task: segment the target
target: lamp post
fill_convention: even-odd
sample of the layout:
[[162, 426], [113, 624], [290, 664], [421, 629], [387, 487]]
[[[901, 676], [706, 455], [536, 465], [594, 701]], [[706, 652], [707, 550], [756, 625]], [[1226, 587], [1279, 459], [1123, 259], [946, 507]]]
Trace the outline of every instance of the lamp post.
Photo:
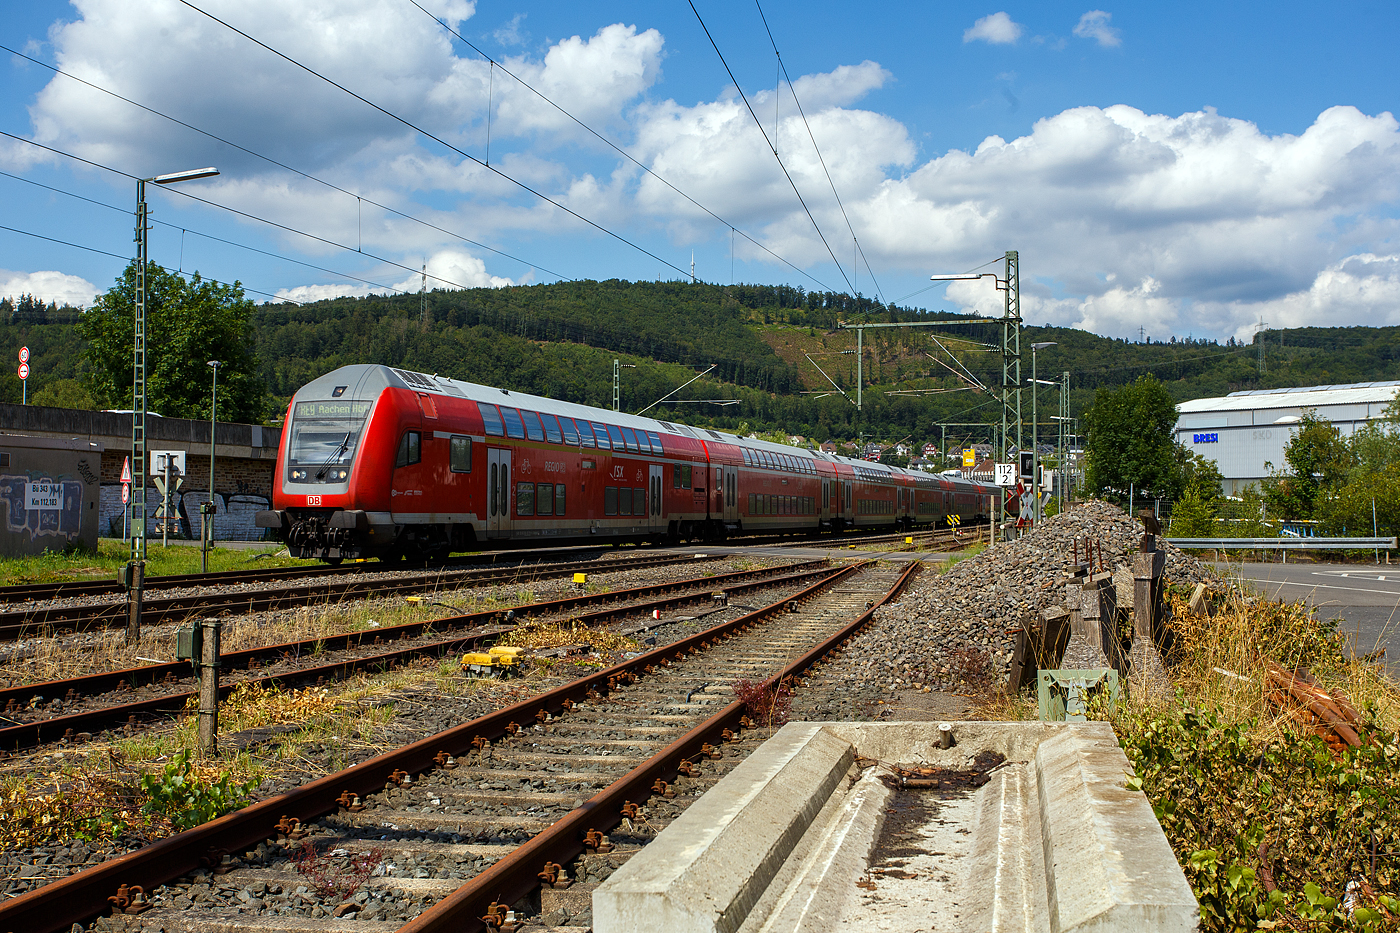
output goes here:
[[214, 535], [213, 518], [214, 513], [216, 417], [217, 409], [217, 375], [221, 360], [211, 360], [207, 363], [213, 370], [211, 393], [210, 469], [207, 501], [201, 505], [202, 520], [201, 525], [202, 572], [208, 573], [208, 560]]
[[133, 494], [129, 522], [129, 558], [123, 577], [128, 586], [129, 612], [126, 642], [133, 645], [139, 640], [144, 583], [144, 567], [147, 554], [145, 532], [147, 467], [146, 422], [147, 409], [145, 321], [146, 299], [146, 274], [148, 243], [148, 212], [145, 196], [146, 182], [164, 185], [219, 175], [217, 168], [207, 167], [137, 180], [136, 231], [137, 250], [135, 288], [132, 433]]
[[1031, 344], [1032, 358], [1032, 398], [1033, 402], [1032, 459], [1032, 491], [1033, 495], [1032, 520], [1032, 527], [1038, 526], [1041, 515], [1040, 494], [1040, 477], [1038, 443], [1038, 380], [1036, 376], [1037, 350], [1055, 346], [1056, 342], [1041, 342]]

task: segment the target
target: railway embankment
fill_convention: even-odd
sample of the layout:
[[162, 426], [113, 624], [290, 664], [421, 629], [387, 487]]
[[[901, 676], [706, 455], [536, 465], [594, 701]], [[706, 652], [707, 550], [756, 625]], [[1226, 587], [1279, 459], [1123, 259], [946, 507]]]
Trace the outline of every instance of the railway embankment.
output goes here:
[[[1185, 553], [1164, 544], [1167, 617], [1173, 643], [1154, 679], [1144, 684], [1130, 674], [1117, 707], [1092, 706], [1090, 718], [1110, 719], [1135, 772], [1128, 781], [1145, 792], [1202, 909], [1202, 930], [1271, 929], [1395, 930], [1400, 919], [1400, 741], [1400, 690], [1375, 661], [1351, 653], [1333, 620], [1318, 620], [1305, 604], [1279, 602], [1215, 572]], [[1067, 604], [1066, 584], [1076, 562], [1111, 575], [1120, 606], [1132, 606], [1132, 558], [1142, 539], [1142, 525], [1108, 504], [1088, 502], [1050, 519], [1033, 535], [988, 549], [939, 574], [924, 575], [812, 679], [813, 684], [859, 683], [866, 698], [852, 705], [886, 721], [926, 717], [930, 698], [947, 691], [973, 707], [965, 718], [1034, 719], [1039, 715], [1034, 691], [1011, 697], [1002, 692], [1019, 628]], [[1086, 656], [1072, 640], [1062, 667], [1101, 667], [1077, 660]], [[806, 708], [798, 697], [794, 718], [834, 718]]]

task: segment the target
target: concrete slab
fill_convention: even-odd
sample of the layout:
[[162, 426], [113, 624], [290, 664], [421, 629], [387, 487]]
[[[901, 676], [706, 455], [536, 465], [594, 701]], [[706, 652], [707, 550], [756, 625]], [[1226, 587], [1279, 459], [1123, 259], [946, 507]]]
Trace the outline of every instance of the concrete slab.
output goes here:
[[[1108, 724], [952, 722], [954, 745], [941, 748], [936, 723], [790, 723], [723, 779], [597, 889], [592, 900], [596, 933], [639, 933], [660, 929], [682, 933], [810, 933], [854, 929], [907, 933], [935, 930], [957, 933], [1186, 932], [1197, 928], [1198, 907], [1144, 796], [1124, 786], [1131, 769]], [[894, 765], [937, 771], [935, 786], [916, 789], [899, 784]]]

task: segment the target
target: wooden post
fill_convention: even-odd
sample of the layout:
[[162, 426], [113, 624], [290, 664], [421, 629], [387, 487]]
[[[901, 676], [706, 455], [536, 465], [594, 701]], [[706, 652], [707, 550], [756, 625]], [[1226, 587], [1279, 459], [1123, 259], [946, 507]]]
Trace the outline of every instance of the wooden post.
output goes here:
[[126, 635], [126, 645], [135, 646], [139, 641], [140, 636], [144, 585], [144, 560], [135, 560], [128, 564], [130, 576], [128, 583], [129, 613], [128, 625]]
[[199, 667], [199, 696], [198, 742], [201, 754], [209, 758], [217, 754], [218, 709], [221, 627], [220, 621], [215, 619], [201, 620], [202, 634], [202, 652]]

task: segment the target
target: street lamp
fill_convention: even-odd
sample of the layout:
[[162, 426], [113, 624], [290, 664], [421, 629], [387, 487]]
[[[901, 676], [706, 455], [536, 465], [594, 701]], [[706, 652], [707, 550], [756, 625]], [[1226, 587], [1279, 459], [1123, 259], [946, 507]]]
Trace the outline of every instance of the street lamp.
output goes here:
[[1032, 527], [1038, 526], [1041, 515], [1040, 494], [1040, 482], [1038, 440], [1038, 380], [1036, 376], [1036, 362], [1038, 350], [1055, 346], [1057, 342], [1041, 342], [1031, 344], [1032, 358], [1033, 435], [1032, 452], [1032, 464], [1033, 468], [1032, 487], [1034, 504], [1032, 510]]
[[215, 476], [215, 442], [217, 402], [217, 375], [221, 360], [211, 360], [207, 363], [213, 370], [211, 393], [211, 418], [209, 482], [207, 501], [201, 505], [202, 520], [201, 525], [202, 572], [208, 573], [208, 559], [214, 536], [213, 517], [215, 513], [214, 502]]
[[164, 185], [219, 175], [217, 168], [208, 167], [137, 179], [136, 232], [137, 253], [136, 262], [132, 427], [132, 460], [134, 493], [129, 522], [129, 559], [124, 576], [129, 586], [129, 616], [126, 642], [133, 645], [139, 640], [144, 582], [144, 567], [147, 554], [145, 532], [147, 467], [146, 420], [147, 413], [145, 320], [146, 300], [146, 273], [148, 245], [148, 212], [145, 197], [146, 182]]

